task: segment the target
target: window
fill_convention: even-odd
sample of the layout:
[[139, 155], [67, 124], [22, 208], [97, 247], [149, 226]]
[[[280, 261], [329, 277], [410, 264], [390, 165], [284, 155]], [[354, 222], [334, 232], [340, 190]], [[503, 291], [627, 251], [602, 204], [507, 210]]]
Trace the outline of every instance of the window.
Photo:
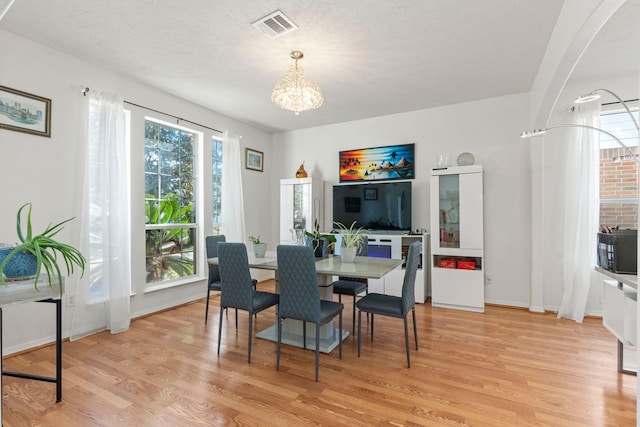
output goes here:
[[[628, 152], [624, 149], [614, 140], [602, 132], [600, 138], [600, 225], [608, 227], [637, 228], [638, 220], [638, 165]], [[600, 127], [618, 137], [637, 157], [640, 152], [638, 145], [638, 131], [626, 110], [615, 109], [617, 110], [602, 111]], [[638, 110], [637, 106], [631, 110], [634, 116], [638, 121]]]
[[146, 118], [145, 123], [145, 203], [146, 257], [146, 284], [165, 282], [195, 275], [196, 270], [195, 244], [197, 240], [196, 205], [196, 151], [201, 134], [191, 130]]
[[223, 234], [221, 223], [222, 191], [222, 142], [214, 138], [212, 141], [212, 228], [213, 234]]

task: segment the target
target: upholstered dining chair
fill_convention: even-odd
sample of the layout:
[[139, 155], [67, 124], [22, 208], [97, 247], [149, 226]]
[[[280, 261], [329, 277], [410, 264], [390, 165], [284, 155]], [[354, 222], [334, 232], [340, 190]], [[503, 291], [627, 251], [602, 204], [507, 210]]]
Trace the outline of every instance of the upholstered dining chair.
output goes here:
[[[208, 316], [210, 295], [211, 291], [221, 291], [220, 275], [219, 270], [219, 266], [217, 265], [208, 264], [208, 273], [207, 292], [205, 314], [205, 324], [207, 324]], [[210, 235], [205, 237], [206, 249], [206, 254], [207, 258], [214, 258], [218, 256], [218, 242], [225, 242], [226, 240], [225, 235]]]
[[[368, 292], [368, 279], [364, 278], [343, 277], [339, 276], [337, 280], [332, 283], [333, 289], [333, 293], [338, 295], [339, 301], [341, 303], [341, 296], [346, 295], [353, 296], [353, 309], [352, 322], [354, 334], [355, 334], [356, 322], [356, 296]], [[357, 252], [357, 256], [368, 256], [368, 239], [361, 240]]]
[[342, 316], [343, 304], [333, 301], [321, 300], [316, 272], [314, 252], [310, 246], [300, 246], [278, 245], [277, 250], [277, 258], [279, 277], [280, 302], [278, 311], [277, 330], [278, 337], [277, 342], [277, 356], [276, 369], [279, 371], [283, 323], [284, 319], [295, 319], [303, 321], [303, 345], [306, 350], [306, 322], [315, 323], [315, 381], [318, 382], [320, 335], [320, 327], [332, 321], [335, 317], [339, 315], [339, 326], [338, 330], [339, 344], [339, 357], [342, 358]]
[[361, 342], [361, 317], [362, 312], [370, 313], [371, 337], [373, 343], [374, 329], [374, 321], [375, 315], [380, 315], [404, 319], [404, 328], [407, 364], [410, 368], [410, 355], [408, 331], [408, 322], [407, 318], [409, 311], [412, 311], [415, 346], [418, 351], [417, 329], [416, 325], [415, 304], [415, 280], [419, 262], [421, 242], [414, 242], [410, 245], [407, 257], [401, 297], [380, 294], [378, 293], [370, 293], [359, 300], [356, 304], [358, 311], [358, 357], [360, 356]]
[[221, 287], [220, 315], [218, 337], [218, 354], [220, 354], [221, 336], [224, 310], [229, 307], [247, 311], [249, 315], [248, 352], [248, 364], [251, 360], [253, 321], [254, 315], [278, 304], [280, 297], [276, 294], [254, 290], [249, 268], [247, 250], [245, 244], [227, 242], [218, 244], [218, 255]]
[[[208, 273], [207, 292], [205, 314], [205, 324], [207, 324], [208, 316], [210, 295], [211, 291], [221, 291], [221, 287], [219, 269], [219, 265], [208, 264]], [[211, 235], [205, 237], [206, 249], [206, 254], [207, 258], [216, 258], [218, 253], [218, 243], [227, 241], [224, 235]], [[257, 288], [257, 280], [252, 278], [252, 284], [255, 291]], [[235, 311], [236, 325], [238, 324], [237, 310]]]

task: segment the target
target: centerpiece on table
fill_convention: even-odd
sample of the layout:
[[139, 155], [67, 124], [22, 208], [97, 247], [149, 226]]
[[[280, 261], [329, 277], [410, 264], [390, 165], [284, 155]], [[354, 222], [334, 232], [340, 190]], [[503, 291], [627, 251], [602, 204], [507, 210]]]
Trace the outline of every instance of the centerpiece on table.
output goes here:
[[369, 233], [363, 227], [355, 228], [356, 221], [354, 220], [348, 229], [342, 222], [333, 222], [338, 227], [339, 231], [338, 233], [341, 237], [342, 242], [340, 250], [341, 262], [351, 263], [354, 262], [357, 253], [362, 243], [367, 237]]
[[257, 258], [264, 258], [265, 254], [266, 254], [267, 244], [263, 242], [260, 240], [260, 236], [251, 235], [247, 238], [251, 241], [253, 249], [254, 255]]
[[314, 221], [314, 228], [312, 232], [305, 232], [306, 236], [311, 239], [311, 245], [314, 250], [314, 257], [319, 258], [326, 257], [331, 246], [333, 244], [336, 242], [335, 236], [331, 234], [321, 233], [319, 223], [316, 217]]

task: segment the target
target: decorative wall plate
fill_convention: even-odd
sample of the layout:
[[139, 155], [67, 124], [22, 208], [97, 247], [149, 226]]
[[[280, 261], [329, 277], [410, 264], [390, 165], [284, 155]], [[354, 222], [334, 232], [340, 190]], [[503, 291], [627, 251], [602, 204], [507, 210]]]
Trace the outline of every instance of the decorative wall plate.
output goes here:
[[457, 165], [460, 166], [466, 166], [473, 165], [475, 160], [475, 159], [472, 153], [466, 152], [462, 152], [464, 153], [459, 154], [457, 158]]

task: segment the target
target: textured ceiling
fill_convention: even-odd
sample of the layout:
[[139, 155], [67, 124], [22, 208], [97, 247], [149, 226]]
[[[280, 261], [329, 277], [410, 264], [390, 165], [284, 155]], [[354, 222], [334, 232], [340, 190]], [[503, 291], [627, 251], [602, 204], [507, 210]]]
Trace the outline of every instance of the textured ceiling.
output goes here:
[[[562, 5], [562, 0], [324, 0], [182, 0], [17, 0], [0, 23], [0, 28], [133, 78], [195, 103], [270, 131], [292, 130], [410, 111], [529, 91]], [[275, 81], [283, 77], [292, 62], [288, 53], [293, 50], [302, 50], [306, 56], [301, 63], [307, 75], [322, 88], [326, 102], [319, 109], [295, 115], [276, 106], [269, 99]], [[250, 23], [279, 9], [299, 26], [299, 30], [273, 40], [256, 30]], [[10, 0], [0, 0], [0, 10]]]

